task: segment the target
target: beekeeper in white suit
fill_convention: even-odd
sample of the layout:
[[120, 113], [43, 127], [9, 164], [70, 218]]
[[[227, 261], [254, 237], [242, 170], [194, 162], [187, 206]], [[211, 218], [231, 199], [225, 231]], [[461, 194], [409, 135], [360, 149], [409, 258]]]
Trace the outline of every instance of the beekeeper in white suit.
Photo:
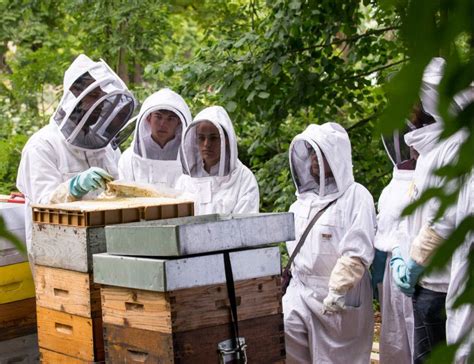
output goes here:
[[222, 106], [213, 106], [204, 109], [197, 115], [184, 133], [182, 145], [182, 161], [184, 175], [179, 178], [175, 188], [191, 193], [195, 201], [195, 215], [217, 213], [257, 213], [259, 209], [259, 192], [257, 182], [253, 174], [238, 158], [237, 142], [235, 132], [229, 116]]
[[122, 155], [119, 162], [119, 176], [121, 180], [149, 183], [165, 189], [174, 187], [178, 178], [182, 175], [182, 166], [179, 157], [179, 152], [183, 132], [191, 121], [191, 113], [184, 99], [178, 94], [169, 89], [164, 88], [148, 97], [144, 102], [139, 113], [132, 144]]
[[[383, 190], [378, 201], [377, 230], [374, 243], [376, 251], [372, 268], [372, 280], [374, 290], [378, 291], [381, 308], [382, 322], [379, 343], [379, 353], [381, 363], [389, 364], [412, 363], [414, 321], [412, 303], [411, 299], [400, 291], [393, 281], [390, 270], [390, 262], [392, 249], [396, 246], [400, 246], [406, 258], [408, 255], [409, 241], [405, 218], [401, 216], [402, 211], [409, 203], [409, 192], [416, 163], [416, 152], [410, 149], [405, 143], [403, 138], [405, 131], [396, 130], [391, 137], [383, 136], [384, 146], [388, 155], [394, 166], [392, 178], [389, 184]], [[383, 282], [382, 287], [376, 285]]]
[[[393, 248], [391, 263], [393, 279], [402, 292], [412, 297], [414, 314], [414, 349], [413, 360], [415, 364], [424, 362], [435, 346], [446, 341], [446, 293], [448, 289], [450, 276], [449, 269], [432, 273], [422, 276], [423, 271], [428, 264], [432, 254], [443, 239], [431, 226], [431, 222], [436, 213], [438, 203], [429, 203], [423, 205], [414, 211], [407, 219], [409, 236], [411, 241], [408, 258], [401, 255], [397, 247]], [[461, 130], [445, 140], [440, 140], [440, 136], [443, 130], [443, 122], [437, 111], [438, 93], [437, 88], [441, 80], [446, 62], [441, 58], [434, 58], [427, 66], [423, 75], [421, 95], [421, 105], [427, 114], [432, 116], [432, 121], [413, 125], [416, 129], [405, 135], [405, 142], [419, 153], [413, 179], [411, 201], [417, 200], [423, 192], [430, 188], [439, 188], [450, 189], [444, 178], [434, 173], [441, 167], [451, 163], [456, 159], [460, 147], [465, 137], [465, 132]]]
[[[454, 252], [450, 265], [451, 271], [446, 301], [447, 309], [446, 332], [446, 339], [448, 344], [462, 343], [456, 354], [456, 358], [454, 362], [457, 364], [466, 364], [472, 362], [474, 354], [474, 312], [472, 304], [464, 304], [457, 308], [453, 308], [454, 303], [465, 289], [469, 274], [469, 257], [474, 249], [474, 235], [472, 232], [466, 236], [463, 244]], [[431, 225], [431, 228], [440, 236], [445, 239], [467, 218], [474, 216], [474, 174], [471, 173], [459, 195], [457, 203], [450, 208], [443, 216], [440, 220]]]
[[[64, 94], [48, 125], [37, 132], [30, 138], [23, 149], [17, 177], [17, 187], [25, 195], [28, 207], [32, 204], [45, 204], [65, 202], [91, 197], [90, 193], [105, 186], [105, 182], [118, 177], [117, 165], [120, 154], [118, 150], [114, 151], [110, 144], [111, 140], [127, 122], [132, 114], [136, 105], [134, 98], [124, 83], [109, 67], [104, 61], [95, 62], [84, 55], [79, 55], [65, 72], [63, 85]], [[26, 232], [28, 249], [30, 252], [31, 240], [31, 209], [27, 208], [26, 219]]]
[[[370, 359], [373, 331], [372, 292], [368, 270], [374, 256], [375, 210], [372, 196], [363, 186], [355, 182], [352, 171], [351, 145], [346, 131], [337, 123], [328, 123], [321, 125], [309, 125], [305, 131], [294, 138], [290, 146], [290, 167], [297, 190], [297, 200], [289, 209], [295, 216], [295, 236], [298, 241], [311, 219], [331, 201], [335, 201], [321, 216], [312, 228], [294, 261], [292, 268], [293, 278], [283, 299], [283, 304], [287, 359], [287, 363], [368, 363]], [[287, 242], [288, 252], [292, 254], [296, 242]]]

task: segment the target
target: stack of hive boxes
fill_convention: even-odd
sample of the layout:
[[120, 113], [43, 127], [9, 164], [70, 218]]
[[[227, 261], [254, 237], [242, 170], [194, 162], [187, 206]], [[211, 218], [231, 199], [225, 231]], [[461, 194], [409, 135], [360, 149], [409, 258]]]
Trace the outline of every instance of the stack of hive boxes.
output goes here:
[[35, 261], [35, 277], [37, 304], [38, 338], [42, 363], [88, 363], [104, 361], [104, 352], [100, 295], [99, 287], [93, 282], [92, 254], [106, 251], [104, 225], [117, 224], [145, 219], [149, 220], [193, 215], [193, 202], [172, 199], [138, 198], [140, 199], [122, 199], [118, 201], [87, 201], [57, 205], [33, 206], [33, 238], [32, 249]]
[[[106, 227], [107, 253], [94, 255], [95, 282], [101, 284], [102, 307], [106, 356], [108, 363], [218, 363], [221, 354], [218, 350], [218, 344], [236, 343], [230, 312], [229, 287], [234, 287], [240, 337], [244, 337], [248, 363], [279, 363], [285, 360], [283, 321], [281, 301], [280, 252], [275, 243], [294, 239], [293, 214], [281, 214], [229, 215], [207, 215], [195, 217]], [[224, 257], [227, 253], [230, 259], [233, 285], [226, 277]]]
[[[33, 363], [38, 361], [38, 348], [36, 330], [36, 323], [35, 292], [33, 279], [27, 257], [19, 252], [9, 241], [0, 238], [0, 363]], [[0, 214], [3, 218], [8, 231], [18, 237], [20, 241], [25, 242], [25, 222], [24, 205], [12, 203], [0, 203]]]

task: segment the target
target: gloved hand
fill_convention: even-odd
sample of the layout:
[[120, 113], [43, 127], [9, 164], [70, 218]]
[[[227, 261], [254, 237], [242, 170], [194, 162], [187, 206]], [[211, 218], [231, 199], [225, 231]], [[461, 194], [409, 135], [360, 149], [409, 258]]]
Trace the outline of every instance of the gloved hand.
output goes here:
[[339, 312], [345, 309], [345, 294], [339, 294], [331, 290], [329, 290], [328, 294], [324, 300], [323, 301], [323, 314], [329, 313], [330, 314]]
[[403, 259], [399, 247], [395, 247], [392, 252], [392, 258], [390, 263], [392, 270], [392, 276], [396, 284], [404, 294], [408, 296], [412, 296], [414, 292], [414, 287], [416, 284], [420, 275], [421, 275], [424, 270], [424, 267], [418, 264], [411, 258], [406, 263]]
[[91, 191], [95, 190], [99, 188], [105, 188], [106, 181], [112, 181], [113, 177], [103, 169], [96, 167], [92, 167], [87, 170], [77, 175], [71, 179], [69, 186], [69, 191], [72, 196], [79, 198]]
[[371, 277], [373, 291], [373, 295], [374, 299], [379, 300], [378, 289], [378, 283], [382, 283], [384, 275], [386, 258], [387, 258], [387, 252], [381, 251], [376, 249], [371, 271], [372, 276]]

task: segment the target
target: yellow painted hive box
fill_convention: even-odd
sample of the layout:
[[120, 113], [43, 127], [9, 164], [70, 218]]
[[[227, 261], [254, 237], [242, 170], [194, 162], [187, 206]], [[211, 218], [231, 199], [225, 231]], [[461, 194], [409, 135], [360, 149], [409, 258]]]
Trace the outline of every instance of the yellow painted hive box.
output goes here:
[[28, 298], [35, 297], [35, 288], [30, 266], [28, 262], [24, 262], [15, 264], [3, 266], [0, 267], [0, 304], [23, 300]]

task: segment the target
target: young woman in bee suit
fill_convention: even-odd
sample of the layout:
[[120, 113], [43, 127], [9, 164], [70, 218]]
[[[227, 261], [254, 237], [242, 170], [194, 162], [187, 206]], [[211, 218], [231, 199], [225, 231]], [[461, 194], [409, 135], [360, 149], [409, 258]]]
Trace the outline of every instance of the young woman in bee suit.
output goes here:
[[134, 98], [124, 83], [109, 67], [104, 61], [95, 62], [84, 55], [79, 55], [65, 72], [63, 85], [64, 91], [63, 96], [49, 123], [30, 138], [23, 149], [17, 177], [17, 187], [25, 195], [27, 203], [26, 224], [27, 246], [30, 252], [32, 224], [30, 204], [44, 204], [57, 203], [89, 198], [96, 194], [98, 189], [105, 186], [105, 182], [118, 177], [117, 164], [121, 152], [112, 149], [109, 143], [126, 123], [137, 105]]
[[235, 132], [228, 114], [222, 106], [213, 106], [204, 109], [197, 115], [184, 133], [182, 144], [182, 162], [184, 175], [179, 178], [175, 188], [189, 193], [194, 197], [196, 215], [216, 213], [257, 213], [259, 209], [259, 192], [257, 182], [253, 174], [238, 158], [237, 142]]
[[379, 342], [380, 348], [379, 354], [381, 363], [391, 364], [412, 363], [414, 322], [412, 301], [399, 290], [392, 278], [390, 271], [390, 262], [392, 249], [396, 246], [400, 247], [404, 257], [408, 257], [409, 241], [405, 218], [401, 216], [403, 210], [409, 203], [409, 192], [416, 163], [417, 153], [406, 145], [403, 138], [408, 129], [394, 132], [392, 137], [383, 137], [384, 146], [388, 155], [394, 166], [391, 182], [383, 189], [378, 202], [377, 229], [374, 244], [376, 250], [372, 270], [372, 281], [374, 291], [379, 293], [378, 297], [381, 307], [382, 322]]
[[137, 119], [134, 137], [132, 144], [122, 155], [119, 162], [119, 175], [122, 180], [149, 183], [164, 188], [174, 188], [177, 180], [182, 174], [182, 167], [179, 158], [179, 152], [183, 132], [191, 121], [191, 113], [185, 101], [181, 96], [166, 87], [151, 95], [144, 101]]
[[[394, 282], [403, 293], [412, 297], [414, 316], [414, 346], [413, 363], [423, 363], [434, 347], [438, 344], [446, 341], [446, 293], [448, 289], [450, 276], [449, 268], [422, 276], [423, 271], [428, 264], [432, 254], [442, 241], [442, 236], [435, 231], [431, 225], [432, 220], [436, 214], [438, 203], [426, 203], [414, 211], [406, 220], [410, 243], [408, 255], [404, 256], [396, 246], [392, 249], [391, 271]], [[437, 110], [438, 98], [437, 88], [441, 80], [446, 62], [441, 58], [433, 58], [424, 71], [420, 98], [423, 108], [432, 118], [432, 122], [416, 124], [414, 130], [405, 135], [405, 142], [419, 153], [412, 183], [410, 202], [417, 200], [423, 192], [430, 188], [442, 188], [449, 192], [451, 185], [447, 184], [444, 178], [434, 173], [440, 168], [454, 161], [457, 157], [459, 148], [466, 136], [466, 132], [462, 130], [444, 140], [439, 140], [443, 129], [443, 122]]]
[[293, 139], [289, 151], [291, 171], [296, 188], [297, 199], [290, 208], [295, 217], [295, 241], [287, 242], [288, 251], [291, 255], [296, 244], [308, 224], [317, 213], [331, 202], [335, 201], [320, 217], [310, 231], [292, 265], [292, 279], [283, 300], [287, 363], [368, 363], [370, 359], [373, 331], [372, 292], [368, 270], [374, 255], [375, 212], [373, 198], [365, 188], [353, 180], [351, 146], [347, 132], [337, 123], [327, 123], [322, 125], [311, 125]]

